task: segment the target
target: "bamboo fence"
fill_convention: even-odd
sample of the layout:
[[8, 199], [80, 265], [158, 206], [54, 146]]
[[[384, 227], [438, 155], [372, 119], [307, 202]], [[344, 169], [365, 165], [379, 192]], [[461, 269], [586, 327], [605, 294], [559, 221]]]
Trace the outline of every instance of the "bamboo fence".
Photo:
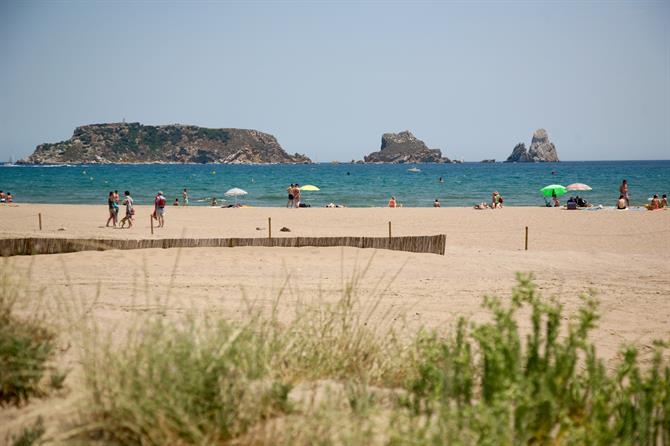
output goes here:
[[131, 249], [221, 247], [243, 247], [247, 246], [270, 247], [334, 247], [341, 246], [363, 248], [385, 249], [421, 253], [428, 253], [444, 255], [446, 243], [446, 234], [427, 236], [375, 237], [317, 237], [265, 238], [177, 238], [155, 239], [79, 239], [57, 238], [14, 238], [0, 239], [0, 255], [4, 257], [20, 255], [54, 254], [84, 251], [100, 251], [114, 249], [127, 250]]

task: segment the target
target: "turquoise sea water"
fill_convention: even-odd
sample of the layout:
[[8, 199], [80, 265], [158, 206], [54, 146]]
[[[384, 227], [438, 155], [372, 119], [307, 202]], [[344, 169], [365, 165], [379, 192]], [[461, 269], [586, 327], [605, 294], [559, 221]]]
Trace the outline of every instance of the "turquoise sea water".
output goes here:
[[[353, 207], [385, 206], [390, 196], [394, 195], [405, 206], [432, 206], [433, 200], [438, 197], [443, 206], [469, 206], [482, 201], [490, 201], [492, 190], [498, 190], [509, 206], [536, 206], [544, 204], [538, 189], [553, 183], [565, 185], [575, 182], [588, 183], [594, 190], [583, 194], [592, 203], [613, 206], [618, 198], [618, 188], [623, 178], [628, 179], [632, 204], [644, 204], [652, 194], [670, 193], [670, 160], [660, 161], [626, 161], [496, 164], [469, 163], [457, 164], [376, 165], [332, 164], [290, 165], [125, 165], [23, 166], [0, 166], [0, 190], [11, 191], [16, 202], [105, 204], [109, 190], [130, 190], [137, 203], [151, 203], [157, 190], [163, 190], [170, 203], [178, 196], [181, 202], [181, 189], [188, 187], [192, 205], [208, 205], [212, 196], [231, 204], [235, 199], [224, 197], [224, 192], [234, 186], [249, 192], [240, 202], [256, 206], [286, 206], [286, 188], [289, 183], [312, 184], [322, 188], [317, 192], [303, 192], [303, 199], [313, 206], [323, 206], [330, 202]], [[416, 166], [422, 172], [412, 174], [406, 170]]]

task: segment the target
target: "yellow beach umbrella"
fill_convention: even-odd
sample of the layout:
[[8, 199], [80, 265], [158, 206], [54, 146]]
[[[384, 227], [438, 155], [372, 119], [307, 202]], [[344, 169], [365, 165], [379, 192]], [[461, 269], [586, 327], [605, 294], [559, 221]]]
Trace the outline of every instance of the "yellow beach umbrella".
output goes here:
[[312, 185], [303, 185], [305, 186], [301, 186], [300, 189], [302, 191], [318, 191], [321, 189], [316, 186]]

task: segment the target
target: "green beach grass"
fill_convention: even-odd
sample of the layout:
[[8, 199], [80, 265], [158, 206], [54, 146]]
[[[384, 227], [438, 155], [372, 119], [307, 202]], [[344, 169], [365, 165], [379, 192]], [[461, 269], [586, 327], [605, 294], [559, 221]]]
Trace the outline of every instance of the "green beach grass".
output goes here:
[[[274, 312], [268, 316], [252, 310], [243, 324], [215, 318], [186, 317], [177, 324], [160, 316], [146, 317], [121, 346], [94, 335], [83, 356], [87, 399], [71, 441], [121, 445], [198, 445], [221, 444], [248, 445], [362, 445], [375, 444], [406, 445], [504, 445], [533, 444], [654, 445], [670, 443], [670, 369], [664, 344], [659, 341], [643, 367], [635, 346], [624, 346], [618, 364], [609, 372], [588, 338], [598, 319], [596, 298], [585, 294], [579, 312], [565, 319], [560, 303], [539, 296], [530, 276], [520, 275], [510, 298], [485, 297], [484, 305], [490, 313], [490, 322], [476, 323], [461, 320], [452, 331], [423, 331], [412, 337], [399, 338], [395, 324], [370, 320], [378, 301], [364, 307], [356, 293], [357, 276], [346, 286], [338, 303], [301, 306], [292, 322], [281, 323]], [[524, 338], [518, 330], [519, 313], [529, 314], [532, 329]]]

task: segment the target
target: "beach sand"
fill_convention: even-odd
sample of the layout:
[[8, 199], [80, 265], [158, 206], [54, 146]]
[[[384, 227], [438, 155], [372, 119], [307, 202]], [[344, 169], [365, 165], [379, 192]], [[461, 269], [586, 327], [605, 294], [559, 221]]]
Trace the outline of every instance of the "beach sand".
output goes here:
[[[231, 209], [192, 207], [167, 209], [165, 229], [156, 229], [154, 237], [267, 237], [268, 217], [272, 218], [273, 237], [355, 235], [388, 236], [388, 221], [392, 222], [393, 235], [447, 234], [446, 255], [349, 248], [205, 248], [90, 252], [5, 258], [2, 267], [28, 279], [30, 289], [40, 293], [44, 302], [69, 302], [86, 309], [102, 328], [122, 336], [137, 315], [152, 313], [179, 315], [195, 310], [228, 318], [243, 318], [250, 303], [268, 311], [280, 294], [279, 317], [290, 318], [297, 302], [337, 299], [347, 278], [366, 271], [356, 288], [363, 304], [379, 299], [378, 320], [397, 319], [408, 336], [421, 327], [447, 329], [462, 315], [477, 320], [487, 317], [480, 305], [485, 294], [508, 297], [517, 272], [532, 272], [544, 297], [556, 296], [569, 315], [579, 307], [579, 294], [592, 288], [599, 296], [601, 319], [593, 337], [600, 353], [611, 365], [622, 343], [634, 343], [647, 352], [654, 338], [670, 339], [670, 211], [570, 211], [548, 208], [510, 208], [480, 211], [463, 208], [429, 208], [307, 209], [253, 208]], [[0, 206], [0, 237], [42, 236], [84, 238], [151, 238], [149, 208], [138, 206], [136, 225], [129, 231], [104, 227], [107, 215], [105, 206], [20, 204], [16, 206]], [[22, 409], [0, 410], [0, 425], [14, 426], [54, 405], [36, 402]], [[74, 370], [67, 382], [77, 379], [76, 337], [65, 341], [75, 347], [63, 354], [64, 365]], [[524, 227], [529, 226], [529, 251], [524, 250]], [[37, 213], [43, 213], [43, 231], [37, 231]], [[70, 392], [67, 401], [76, 401], [76, 392]], [[291, 232], [278, 232], [285, 225]]]

